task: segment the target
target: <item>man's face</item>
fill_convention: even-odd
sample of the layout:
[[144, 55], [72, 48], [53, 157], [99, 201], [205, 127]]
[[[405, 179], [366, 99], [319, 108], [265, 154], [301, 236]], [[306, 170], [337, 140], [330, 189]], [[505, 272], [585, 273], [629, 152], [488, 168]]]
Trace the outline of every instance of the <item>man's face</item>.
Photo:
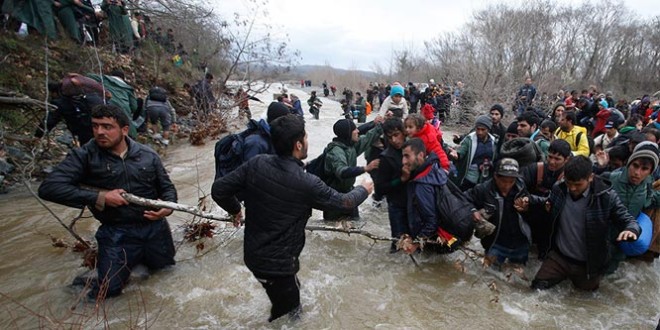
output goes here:
[[420, 166], [424, 161], [424, 153], [421, 152], [416, 154], [409, 145], [403, 149], [403, 160], [402, 158], [403, 167], [407, 169], [410, 172], [412, 172]]
[[640, 159], [635, 159], [628, 167], [628, 178], [631, 184], [638, 185], [642, 183], [651, 173], [653, 169], [651, 164], [647, 161], [643, 161]]
[[120, 127], [115, 118], [104, 117], [102, 118], [92, 118], [92, 124], [94, 139], [99, 147], [105, 149], [112, 149], [120, 144], [128, 133], [128, 126]]
[[482, 126], [477, 126], [475, 129], [476, 135], [479, 140], [485, 140], [488, 135], [488, 129]]
[[527, 78], [525, 81], [525, 84], [528, 86], [532, 84], [532, 80], [531, 78]]
[[568, 160], [568, 157], [565, 157], [557, 153], [549, 153], [547, 157], [548, 169], [549, 170], [554, 172], [559, 170], [562, 169]]
[[297, 142], [301, 144], [300, 155], [300, 160], [306, 159], [308, 156], [308, 135], [309, 134], [305, 133], [304, 138], [302, 144], [301, 142]]
[[507, 196], [515, 184], [516, 180], [516, 178], [514, 177], [502, 176], [495, 174], [494, 179], [495, 183], [499, 191], [502, 196]]
[[624, 160], [622, 159], [614, 158], [610, 158], [609, 165], [614, 169], [622, 168], [624, 165]]
[[493, 125], [498, 125], [501, 119], [501, 115], [499, 111], [495, 110], [491, 110], [490, 113], [491, 118]]
[[540, 133], [542, 135], [548, 140], [551, 141], [553, 140], [553, 132], [551, 132], [549, 127], [542, 127]]
[[359, 140], [359, 131], [356, 127], [352, 132], [351, 138], [353, 142], [358, 142]]
[[518, 130], [518, 135], [522, 137], [531, 137], [531, 136], [536, 128], [536, 125], [532, 126], [531, 126], [525, 121], [520, 120], [522, 121], [518, 121], [517, 132]]
[[567, 132], [569, 132], [571, 129], [571, 124], [569, 120], [567, 120], [565, 115], [560, 116], [559, 125], [562, 131]]
[[611, 127], [613, 128], [607, 128], [606, 131], [607, 136], [610, 137], [610, 138], [615, 136], [617, 132], [617, 128], [615, 127]]
[[519, 137], [518, 134], [514, 133], [507, 132], [506, 134], [505, 132], [505, 142], [509, 141], [518, 137]]
[[574, 181], [566, 180], [566, 182], [570, 195], [574, 198], [572, 199], [576, 199], [581, 196], [580, 195], [584, 193], [589, 186], [593, 179], [593, 174], [591, 174], [588, 179], [581, 179], [577, 181]]
[[405, 135], [398, 129], [386, 134], [388, 143], [391, 146], [395, 149], [400, 150], [403, 145], [405, 141]]
[[401, 102], [402, 98], [403, 97], [399, 94], [395, 94], [395, 95], [391, 97], [391, 99], [395, 104], [399, 104]]
[[641, 131], [643, 127], [643, 125], [642, 121], [638, 121], [635, 126], [638, 131]]

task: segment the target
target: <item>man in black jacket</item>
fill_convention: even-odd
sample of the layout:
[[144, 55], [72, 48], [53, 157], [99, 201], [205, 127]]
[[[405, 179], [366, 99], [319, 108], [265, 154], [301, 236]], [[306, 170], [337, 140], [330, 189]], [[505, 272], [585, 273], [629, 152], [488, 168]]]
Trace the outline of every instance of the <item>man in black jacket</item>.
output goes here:
[[175, 264], [175, 252], [170, 229], [165, 217], [173, 212], [169, 209], [154, 209], [130, 204], [120, 195], [125, 192], [146, 198], [177, 202], [177, 193], [157, 154], [152, 150], [128, 138], [129, 120], [123, 110], [113, 105], [99, 105], [91, 111], [94, 139], [80, 148], [73, 149], [66, 158], [44, 181], [39, 188], [39, 196], [46, 200], [72, 207], [80, 208], [87, 206], [93, 214], [102, 224], [96, 234], [98, 245], [97, 267], [98, 281], [94, 281], [87, 297], [100, 299], [120, 294], [129, 277], [132, 268], [141, 263], [152, 269], [158, 269]]
[[543, 205], [550, 214], [552, 223], [551, 249], [532, 282], [532, 289], [547, 289], [566, 279], [570, 279], [575, 287], [582, 290], [592, 291], [597, 289], [610, 259], [610, 231], [619, 232], [616, 241], [636, 240], [640, 232], [640, 227], [620, 200], [616, 192], [601, 179], [592, 174], [592, 162], [584, 156], [573, 156], [564, 167], [564, 181], [554, 186], [548, 198], [538, 198], [532, 195], [530, 205]]
[[245, 263], [265, 289], [272, 303], [270, 322], [286, 314], [295, 318], [301, 309], [300, 305], [299, 284], [296, 275], [299, 269], [299, 257], [305, 242], [304, 229], [313, 209], [338, 209], [349, 211], [355, 208], [366, 199], [373, 187], [372, 182], [364, 183], [344, 195], [325, 185], [317, 176], [304, 172], [302, 160], [307, 157], [308, 144], [303, 119], [295, 115], [286, 115], [271, 122], [271, 136], [277, 155], [259, 155], [251, 159], [229, 174], [215, 181], [212, 188], [212, 196], [215, 202], [233, 216], [235, 225], [239, 225], [242, 217], [241, 206], [235, 195], [240, 194], [245, 197], [246, 210], [244, 244], [244, 259]]
[[[378, 171], [376, 175], [375, 186], [376, 194], [380, 196], [387, 196], [388, 213], [392, 237], [398, 237], [407, 232], [408, 221], [407, 218], [407, 197], [405, 181], [402, 178], [402, 156], [403, 158], [402, 148], [405, 141], [405, 132], [402, 121], [397, 118], [389, 118], [382, 124], [383, 132], [387, 139], [387, 147], [379, 156], [380, 162]], [[390, 252], [393, 253], [397, 251], [394, 243], [392, 243]]]

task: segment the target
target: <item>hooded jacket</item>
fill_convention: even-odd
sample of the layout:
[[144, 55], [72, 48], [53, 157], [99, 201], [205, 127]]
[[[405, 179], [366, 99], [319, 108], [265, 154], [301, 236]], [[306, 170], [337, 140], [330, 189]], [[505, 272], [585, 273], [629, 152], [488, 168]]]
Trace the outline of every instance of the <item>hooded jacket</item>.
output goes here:
[[366, 134], [360, 137], [358, 141], [354, 143], [336, 137], [329, 143], [324, 152], [326, 153], [324, 172], [328, 174], [327, 184], [338, 191], [344, 193], [350, 191], [355, 183], [355, 176], [347, 176], [347, 169], [357, 166], [357, 157], [366, 151], [379, 137], [382, 133], [382, 127], [378, 125]]
[[450, 163], [448, 158], [445, 152], [442, 147], [440, 140], [440, 136], [438, 130], [428, 123], [425, 123], [422, 129], [413, 136], [419, 138], [424, 142], [426, 149], [427, 154], [434, 152], [438, 158], [442, 168], [448, 171], [450, 167]]
[[413, 179], [407, 183], [407, 205], [409, 224], [409, 234], [414, 237], [432, 237], [437, 235], [437, 228], [439, 227], [438, 218], [439, 211], [437, 210], [436, 197], [436, 188], [446, 184], [448, 178], [446, 172], [440, 168], [437, 157], [434, 153], [430, 153], [427, 157], [424, 163], [410, 175]]
[[[476, 153], [477, 143], [477, 139], [476, 132], [471, 132], [462, 140], [460, 145], [457, 151], [459, 158], [456, 165], [458, 172], [458, 176], [456, 177], [454, 182], [460, 187], [464, 180], [475, 153]], [[489, 138], [489, 143], [491, 143], [493, 152], [492, 156], [490, 159], [492, 163], [497, 156], [497, 151], [495, 142], [495, 138], [492, 134], [488, 134]]]

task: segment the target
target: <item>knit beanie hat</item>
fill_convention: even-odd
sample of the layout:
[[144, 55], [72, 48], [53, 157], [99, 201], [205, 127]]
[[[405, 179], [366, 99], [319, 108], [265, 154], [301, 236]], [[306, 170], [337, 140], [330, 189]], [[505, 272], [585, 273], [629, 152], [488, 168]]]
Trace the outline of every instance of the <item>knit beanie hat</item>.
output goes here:
[[492, 121], [490, 117], [490, 116], [485, 115], [481, 115], [479, 116], [478, 116], [475, 123], [475, 127], [477, 127], [481, 126], [486, 128], [490, 131], [492, 128]]
[[289, 108], [284, 104], [280, 102], [273, 102], [268, 106], [267, 113], [267, 121], [269, 124], [274, 120], [279, 117], [289, 114], [290, 114]]
[[352, 140], [352, 133], [356, 128], [355, 123], [350, 119], [339, 119], [333, 126], [333, 130], [334, 134], [338, 137], [340, 141], [350, 145]]
[[598, 103], [605, 109], [607, 109], [609, 106], [608, 102], [604, 99], [600, 99], [602, 100]]
[[422, 114], [426, 120], [430, 120], [434, 118], [434, 114], [435, 110], [433, 106], [432, 105], [427, 103], [427, 104], [424, 105], [421, 110]]
[[506, 133], [516, 134], [517, 136], [518, 132], [517, 129], [518, 125], [518, 123], [517, 121], [513, 121], [507, 128]]
[[501, 117], [502, 116], [504, 115], [504, 109], [502, 105], [498, 104], [494, 104], [491, 108], [490, 111], [495, 110], [499, 112]]
[[650, 141], [644, 141], [636, 145], [633, 151], [632, 155], [628, 158], [627, 167], [636, 159], [641, 158], [647, 158], [652, 160], [653, 164], [653, 168], [651, 172], [654, 172], [658, 166], [659, 158], [659, 152], [657, 144]]
[[397, 94], [404, 96], [405, 95], [404, 90], [404, 88], [400, 85], [393, 85], [391, 88], [390, 92], [390, 96], [394, 96]]

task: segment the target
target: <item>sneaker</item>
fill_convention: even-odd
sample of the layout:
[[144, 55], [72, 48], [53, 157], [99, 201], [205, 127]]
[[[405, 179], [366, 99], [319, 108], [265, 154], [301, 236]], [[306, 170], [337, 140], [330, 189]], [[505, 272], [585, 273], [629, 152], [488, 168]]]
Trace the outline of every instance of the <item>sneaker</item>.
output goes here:
[[483, 220], [482, 221], [478, 221], [475, 225], [475, 234], [474, 234], [477, 238], [482, 239], [487, 236], [492, 234], [497, 226], [487, 221]]

